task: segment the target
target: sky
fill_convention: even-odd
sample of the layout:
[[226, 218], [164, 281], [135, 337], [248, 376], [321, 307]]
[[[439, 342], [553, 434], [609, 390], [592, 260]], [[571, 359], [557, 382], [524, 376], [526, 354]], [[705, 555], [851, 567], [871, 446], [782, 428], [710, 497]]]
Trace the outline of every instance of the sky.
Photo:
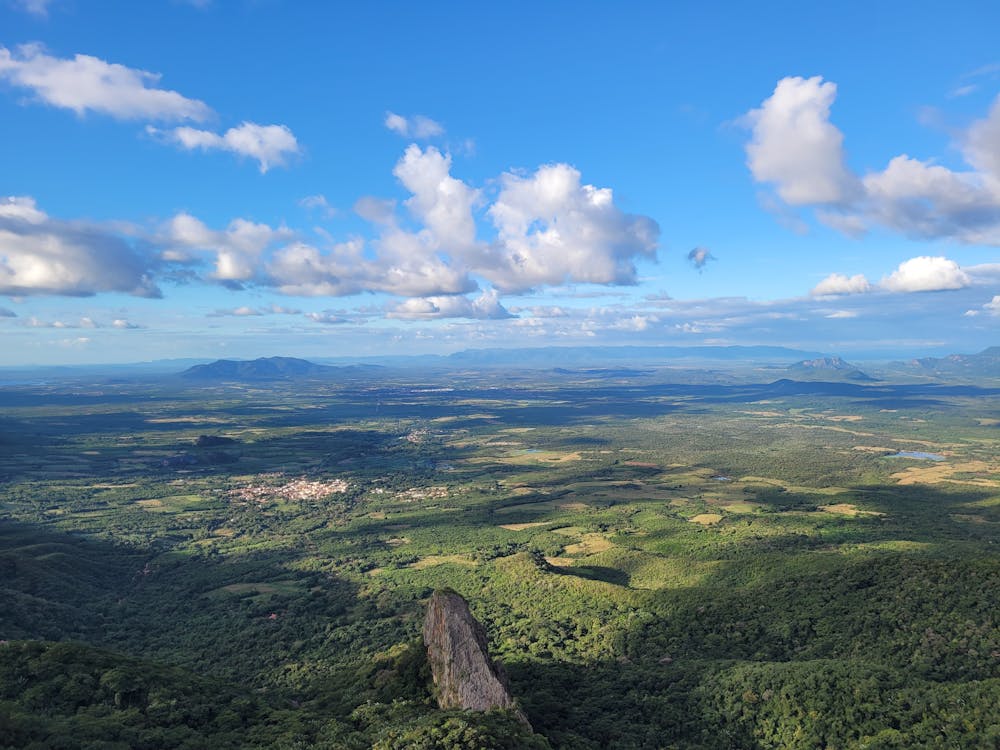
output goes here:
[[137, 362], [168, 358], [336, 357], [451, 352], [469, 348], [589, 345], [781, 345], [865, 358], [972, 352], [1000, 342], [1000, 48], [1000, 7], [994, 2], [763, 2], [327, 3], [284, 0], [0, 0], [0, 365]]

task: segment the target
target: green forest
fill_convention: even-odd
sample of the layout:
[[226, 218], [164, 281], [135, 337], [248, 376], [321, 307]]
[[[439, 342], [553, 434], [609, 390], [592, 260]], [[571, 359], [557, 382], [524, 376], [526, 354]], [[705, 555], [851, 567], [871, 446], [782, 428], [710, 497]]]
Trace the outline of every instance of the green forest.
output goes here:
[[[995, 383], [832, 383], [672, 377], [670, 369], [596, 377], [587, 371], [388, 371], [270, 383], [190, 382], [161, 378], [11, 384], [0, 388], [0, 748], [116, 750], [130, 748], [577, 749], [990, 748], [1000, 747], [1000, 457], [1000, 390]], [[433, 590], [448, 587], [465, 596], [532, 727], [507, 712], [439, 710], [420, 634], [426, 603]]]

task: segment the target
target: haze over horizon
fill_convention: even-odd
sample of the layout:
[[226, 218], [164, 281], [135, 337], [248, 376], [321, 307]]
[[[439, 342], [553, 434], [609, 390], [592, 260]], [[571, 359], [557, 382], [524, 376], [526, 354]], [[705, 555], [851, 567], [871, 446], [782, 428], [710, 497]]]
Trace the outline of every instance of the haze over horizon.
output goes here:
[[272, 0], [152, 0], [146, 3], [91, 4], [78, 0], [0, 0], [0, 165], [0, 329], [5, 341], [0, 366], [282, 355], [311, 358], [452, 352], [472, 348], [572, 345], [771, 345], [860, 356], [973, 353], [995, 344], [1000, 312], [1000, 67], [995, 41], [1000, 9], [983, 1], [926, 9], [899, 2], [842, 5], [835, 14], [785, 3], [733, 8], [728, 4], [507, 4], [502, 7], [290, 4]]

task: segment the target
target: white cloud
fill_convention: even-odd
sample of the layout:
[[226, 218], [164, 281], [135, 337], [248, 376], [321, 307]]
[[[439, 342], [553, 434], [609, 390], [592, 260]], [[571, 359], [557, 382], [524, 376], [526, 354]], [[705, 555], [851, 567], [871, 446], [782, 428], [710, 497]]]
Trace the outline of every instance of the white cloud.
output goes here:
[[370, 264], [363, 256], [364, 243], [359, 238], [346, 242], [337, 244], [324, 253], [312, 246], [302, 242], [294, 242], [278, 250], [266, 265], [265, 270], [269, 284], [275, 286], [284, 294], [303, 296], [341, 296], [358, 293], [365, 290], [364, 280], [370, 273], [367, 268]]
[[112, 325], [113, 328], [121, 330], [132, 330], [141, 329], [146, 327], [132, 322], [126, 319], [120, 318], [113, 320]]
[[397, 229], [390, 229], [382, 234], [374, 243], [377, 257], [374, 263], [366, 264], [366, 277], [370, 280], [367, 288], [402, 296], [429, 296], [437, 294], [458, 294], [474, 290], [477, 285], [469, 276], [466, 268], [434, 252], [434, 248], [426, 242], [426, 235], [414, 234]]
[[[159, 87], [160, 75], [114, 63], [110, 63], [93, 56], [78, 54], [71, 58], [57, 58], [46, 53], [40, 45], [21, 45], [13, 50], [0, 46], [0, 82], [31, 90], [37, 99], [52, 106], [71, 110], [81, 116], [89, 112], [101, 113], [118, 119], [164, 122], [190, 121], [202, 122], [214, 116], [212, 109], [205, 103]], [[300, 145], [291, 130], [285, 125], [262, 125], [251, 122], [244, 122], [221, 133], [185, 125], [163, 130], [148, 124], [145, 132], [190, 150], [222, 150], [254, 159], [263, 173], [274, 167], [286, 165], [290, 158], [301, 153]]]
[[[29, 198], [0, 199], [0, 294], [53, 294], [86, 295], [109, 290], [158, 296], [153, 274], [171, 282], [215, 281], [235, 290], [254, 285], [298, 296], [342, 296], [371, 292], [424, 300], [415, 308], [399, 306], [399, 315], [464, 316], [486, 320], [511, 316], [498, 300], [498, 294], [560, 284], [635, 284], [637, 257], [655, 258], [659, 227], [648, 217], [625, 214], [615, 204], [611, 190], [581, 183], [580, 173], [565, 164], [547, 165], [528, 175], [503, 174], [495, 201], [485, 212], [496, 230], [493, 238], [477, 238], [476, 212], [482, 210], [484, 192], [451, 175], [451, 157], [435, 148], [410, 145], [393, 170], [410, 195], [403, 203], [409, 216], [397, 216], [396, 202], [370, 197], [359, 198], [354, 211], [373, 224], [374, 238], [353, 237], [339, 243], [319, 229], [323, 242], [313, 244], [291, 230], [239, 218], [216, 230], [189, 213], [179, 213], [154, 230], [121, 224], [112, 229], [52, 220]], [[228, 314], [272, 314], [279, 310], [243, 305]], [[324, 197], [315, 195], [303, 200], [311, 207], [328, 207]], [[460, 297], [486, 286], [487, 291], [475, 300]]]
[[829, 120], [829, 110], [836, 96], [836, 84], [817, 78], [787, 77], [779, 81], [772, 95], [762, 103], [761, 108], [748, 112], [746, 119], [752, 126], [752, 137], [746, 148], [750, 170], [757, 181], [775, 184], [778, 195], [787, 203], [793, 205], [818, 204], [842, 204], [850, 201], [858, 192], [857, 180], [844, 165], [843, 134]]
[[305, 317], [314, 322], [326, 325], [337, 325], [349, 323], [349, 319], [340, 315], [330, 312], [310, 312], [305, 314]]
[[306, 209], [318, 211], [323, 216], [328, 218], [337, 215], [337, 209], [330, 205], [324, 194], [317, 194], [304, 197], [299, 200], [299, 205]]
[[882, 172], [867, 175], [864, 179], [869, 205], [867, 217], [905, 234], [922, 238], [951, 237], [973, 243], [1000, 243], [1000, 192], [982, 174], [974, 172], [957, 172], [902, 155], [893, 158]]
[[284, 227], [275, 229], [265, 224], [254, 223], [243, 219], [234, 219], [223, 232], [211, 230], [203, 222], [188, 214], [182, 213], [175, 216], [167, 225], [161, 241], [166, 247], [165, 257], [170, 260], [185, 260], [188, 249], [215, 252], [215, 268], [212, 278], [220, 281], [241, 282], [251, 280], [257, 273], [260, 259], [265, 249], [274, 243], [291, 237], [292, 233]]
[[70, 339], [62, 339], [57, 343], [61, 346], [67, 348], [81, 348], [85, 347], [91, 343], [92, 339], [88, 337], [78, 337]]
[[33, 225], [39, 225], [45, 222], [48, 218], [46, 214], [38, 208], [35, 200], [27, 196], [10, 196], [0, 199], [0, 220], [5, 219], [20, 220]]
[[479, 192], [450, 175], [451, 157], [432, 147], [422, 150], [417, 145], [410, 145], [392, 172], [413, 195], [405, 201], [406, 208], [425, 226], [424, 238], [433, 249], [451, 252], [460, 252], [473, 248], [476, 243], [476, 228], [472, 210], [479, 197]]
[[977, 121], [958, 139], [961, 151], [971, 170], [958, 171], [904, 154], [891, 159], [885, 169], [859, 177], [846, 166], [842, 145], [844, 135], [829, 121], [830, 109], [836, 94], [836, 85], [818, 78], [784, 78], [760, 109], [749, 112], [746, 119], [753, 125], [753, 135], [746, 147], [750, 169], [756, 181], [774, 183], [778, 196], [789, 206], [813, 206], [822, 222], [852, 236], [862, 234], [876, 224], [916, 238], [952, 238], [966, 243], [1000, 245], [1000, 96], [986, 118]]
[[837, 310], [825, 315], [826, 318], [831, 319], [845, 319], [856, 318], [860, 314], [856, 311], [850, 310]]
[[991, 316], [1000, 316], [1000, 295], [995, 295], [990, 302], [986, 303], [982, 306]]
[[613, 330], [634, 331], [640, 332], [646, 330], [651, 326], [660, 322], [660, 317], [657, 315], [649, 315], [636, 314], [622, 318], [608, 327]]
[[[82, 328], [91, 329], [103, 328], [106, 325], [96, 322], [91, 318], [86, 316], [79, 318], [76, 322], [59, 320], [49, 321], [42, 320], [34, 316], [23, 321], [22, 325], [33, 328], [74, 329]], [[115, 321], [114, 327], [123, 327], [118, 325], [119, 321]]]
[[565, 164], [554, 164], [541, 167], [529, 178], [507, 172], [500, 179], [501, 189], [497, 199], [487, 212], [498, 232], [498, 239], [471, 261], [473, 268], [503, 292], [524, 291], [538, 286], [574, 282], [609, 284], [634, 284], [637, 280], [634, 262], [637, 257], [654, 258], [660, 229], [651, 218], [623, 213], [614, 203], [611, 189], [581, 184], [579, 171]]
[[78, 325], [57, 320], [55, 321], [43, 321], [34, 316], [32, 316], [23, 322], [24, 326], [32, 328], [55, 328], [59, 329], [70, 328], [78, 328]]
[[289, 308], [275, 304], [261, 307], [241, 306], [231, 309], [217, 310], [211, 315], [216, 316], [230, 316], [241, 317], [254, 316], [277, 315], [293, 315], [300, 314], [301, 310]]
[[441, 124], [428, 117], [421, 115], [415, 115], [408, 118], [390, 111], [386, 115], [384, 123], [387, 128], [403, 137], [424, 140], [443, 135], [445, 131]]
[[358, 216], [373, 224], [393, 224], [395, 220], [395, 208], [396, 204], [395, 200], [382, 199], [372, 196], [363, 196], [355, 202], [353, 209]]
[[986, 173], [996, 180], [1000, 180], [1000, 94], [994, 101], [990, 111], [986, 118], [978, 120], [971, 125], [965, 137], [964, 145], [969, 163]]
[[72, 110], [79, 116], [91, 111], [120, 119], [138, 119], [162, 121], [204, 120], [212, 116], [212, 110], [203, 102], [185, 97], [175, 91], [158, 88], [161, 75], [108, 62], [92, 56], [79, 54], [70, 59], [57, 58], [46, 54], [39, 45], [23, 45], [12, 51], [0, 46], [0, 79], [14, 86], [30, 89], [38, 99], [52, 106]]
[[[501, 191], [488, 213], [498, 231], [494, 242], [478, 240], [475, 211], [483, 199], [482, 192], [451, 175], [451, 157], [435, 148], [410, 145], [394, 168], [394, 174], [411, 195], [403, 203], [417, 227], [411, 230], [396, 214], [396, 202], [365, 196], [354, 205], [355, 212], [378, 228], [374, 239], [355, 238], [318, 247], [285, 231], [237, 219], [223, 232], [211, 230], [187, 213], [176, 216], [159, 242], [165, 262], [197, 263], [197, 251], [215, 252], [214, 280], [272, 286], [284, 294], [308, 296], [343, 296], [366, 292], [382, 292], [402, 297], [422, 298], [453, 297], [477, 290], [476, 276], [501, 292], [569, 282], [624, 284], [636, 282], [635, 257], [655, 257], [658, 227], [650, 218], [625, 214], [615, 206], [611, 191], [581, 184], [579, 172], [564, 164], [543, 167], [530, 177], [503, 175]], [[470, 315], [500, 316], [507, 311], [484, 309], [485, 297]], [[457, 309], [453, 298], [439, 309]]]
[[277, 166], [285, 166], [290, 158], [300, 153], [300, 147], [292, 131], [286, 125], [261, 125], [250, 122], [244, 122], [238, 126], [229, 129], [221, 134], [184, 125], [165, 132], [151, 126], [147, 128], [147, 132], [155, 136], [162, 136], [188, 150], [221, 150], [252, 158], [258, 162], [260, 172], [265, 173], [270, 169]]
[[388, 318], [409, 319], [467, 318], [485, 320], [499, 320], [514, 317], [500, 302], [497, 290], [490, 289], [485, 291], [475, 300], [462, 295], [438, 296], [407, 299], [390, 309], [387, 314]]
[[832, 273], [817, 284], [811, 292], [814, 296], [854, 294], [867, 292], [871, 290], [871, 285], [863, 275], [859, 274], [850, 277], [837, 273]]
[[892, 273], [881, 281], [881, 287], [894, 292], [919, 292], [963, 289], [972, 283], [969, 275], [962, 270], [957, 263], [944, 257], [919, 256], [905, 261]]
[[533, 306], [529, 307], [510, 307], [511, 313], [528, 313], [533, 318], [563, 318], [569, 316], [569, 312], [565, 309], [559, 306]]
[[37, 208], [35, 201], [27, 196], [0, 200], [0, 295], [54, 295], [87, 296], [102, 292], [124, 292], [138, 296], [153, 297], [161, 294], [150, 277], [152, 262], [134, 249], [120, 236], [104, 228], [80, 222], [66, 222], [53, 219]]

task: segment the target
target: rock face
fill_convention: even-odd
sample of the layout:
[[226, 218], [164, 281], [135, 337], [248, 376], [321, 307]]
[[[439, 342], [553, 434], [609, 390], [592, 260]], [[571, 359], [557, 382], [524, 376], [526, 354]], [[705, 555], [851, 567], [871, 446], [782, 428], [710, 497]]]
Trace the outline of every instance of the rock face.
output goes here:
[[487, 637], [484, 628], [472, 615], [464, 598], [452, 590], [438, 590], [431, 596], [424, 623], [423, 636], [434, 681], [437, 688], [439, 706], [444, 709], [462, 708], [483, 711], [494, 709], [506, 709], [515, 711], [519, 719], [527, 725], [527, 719], [517, 707], [509, 691], [506, 676], [500, 667], [490, 659], [487, 649]]

